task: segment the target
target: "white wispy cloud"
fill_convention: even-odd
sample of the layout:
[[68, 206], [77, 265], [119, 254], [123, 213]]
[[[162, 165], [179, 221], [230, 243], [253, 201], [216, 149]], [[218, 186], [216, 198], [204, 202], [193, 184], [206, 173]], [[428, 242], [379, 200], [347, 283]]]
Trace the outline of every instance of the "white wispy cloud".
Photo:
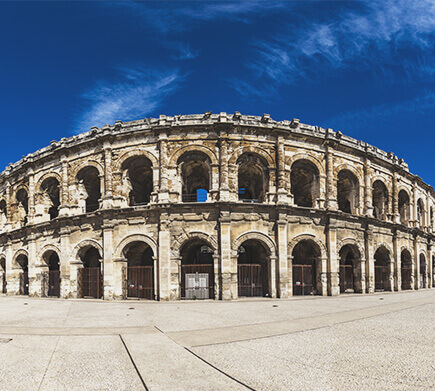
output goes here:
[[344, 132], [351, 127], [353, 129], [366, 129], [370, 128], [374, 121], [387, 124], [390, 123], [392, 118], [397, 118], [406, 115], [411, 115], [415, 116], [426, 115], [430, 111], [435, 111], [435, 92], [428, 92], [414, 97], [406, 101], [373, 106], [369, 108], [352, 111], [340, 114], [325, 121], [324, 127], [332, 127], [337, 130], [343, 130]]
[[230, 19], [235, 21], [247, 23], [251, 21], [253, 17], [261, 16], [263, 12], [273, 11], [287, 7], [289, 3], [285, 1], [269, 0], [250, 0], [228, 1], [175, 1], [155, 3], [150, 2], [128, 1], [115, 2], [108, 5], [130, 9], [134, 14], [143, 18], [146, 22], [148, 27], [152, 27], [156, 30], [165, 33], [184, 30], [192, 28], [192, 22], [209, 21], [223, 19]]
[[[375, 64], [378, 68], [383, 65], [387, 72], [400, 72], [402, 77], [434, 77], [435, 56], [433, 43], [435, 38], [435, 2], [431, 0], [389, 0], [385, 1], [375, 1], [355, 2], [355, 10], [343, 9], [332, 20], [317, 22], [314, 16], [301, 25], [287, 25], [285, 33], [276, 34], [273, 38], [256, 40], [253, 44], [255, 52], [252, 60], [247, 64], [257, 79], [264, 77], [277, 84], [291, 84], [300, 79], [314, 79], [332, 74], [340, 69], [372, 69]], [[422, 65], [418, 61], [401, 63], [396, 62], [399, 50], [411, 50], [427, 57]]]
[[192, 49], [190, 45], [185, 43], [180, 42], [175, 45], [175, 48], [177, 52], [178, 53], [173, 56], [174, 59], [179, 60], [190, 60], [196, 58], [198, 55], [198, 51]]
[[85, 93], [82, 97], [85, 101], [83, 112], [79, 115], [76, 124], [79, 133], [87, 130], [93, 126], [101, 126], [105, 124], [112, 124], [117, 120], [131, 120], [144, 117], [158, 108], [166, 97], [175, 91], [179, 87], [186, 75], [182, 75], [178, 70], [171, 70], [163, 71], [149, 70], [136, 67], [132, 68], [119, 68], [121, 76], [117, 81], [99, 81], [96, 86]]

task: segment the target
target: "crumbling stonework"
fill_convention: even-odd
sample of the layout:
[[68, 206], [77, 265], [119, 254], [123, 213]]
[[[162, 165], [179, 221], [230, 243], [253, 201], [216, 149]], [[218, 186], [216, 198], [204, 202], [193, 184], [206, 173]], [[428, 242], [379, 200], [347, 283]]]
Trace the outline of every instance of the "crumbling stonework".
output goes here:
[[[5, 293], [37, 296], [51, 295], [50, 271], [59, 271], [60, 291], [54, 295], [66, 298], [84, 296], [82, 268], [101, 268], [101, 291], [94, 294], [108, 300], [128, 297], [131, 285], [127, 280], [128, 268], [141, 265], [152, 270], [147, 298], [174, 300], [186, 297], [186, 270], [198, 271], [195, 265], [207, 265], [211, 298], [229, 300], [244, 296], [288, 297], [297, 294], [336, 295], [347, 292], [371, 293], [377, 290], [421, 289], [433, 286], [433, 255], [435, 193], [433, 188], [408, 171], [407, 163], [393, 155], [329, 129], [302, 124], [297, 120], [276, 122], [267, 115], [260, 117], [207, 112], [203, 115], [167, 116], [93, 128], [90, 132], [59, 141], [8, 166], [0, 176], [0, 280]], [[248, 275], [245, 287], [240, 273], [258, 269], [257, 289]]]

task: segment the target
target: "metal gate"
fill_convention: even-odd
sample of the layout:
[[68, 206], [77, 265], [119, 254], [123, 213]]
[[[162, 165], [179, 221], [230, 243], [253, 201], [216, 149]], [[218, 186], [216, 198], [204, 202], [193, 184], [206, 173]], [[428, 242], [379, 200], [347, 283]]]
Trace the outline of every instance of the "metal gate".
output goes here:
[[293, 295], [315, 295], [315, 290], [313, 272], [313, 265], [293, 265]]
[[340, 282], [340, 293], [350, 292], [348, 291], [354, 292], [354, 279], [353, 266], [351, 265], [340, 265], [339, 284]]
[[154, 300], [154, 279], [153, 266], [131, 266], [127, 268], [127, 297], [131, 297], [141, 299]]
[[401, 289], [404, 290], [410, 290], [411, 288], [411, 268], [406, 268], [402, 267], [401, 270]]
[[52, 270], [54, 271], [49, 271], [48, 276], [48, 296], [55, 297], [60, 297], [60, 271], [58, 270]]
[[389, 274], [389, 267], [387, 266], [375, 266], [375, 290], [378, 291], [384, 291], [388, 290]]
[[[214, 299], [214, 265], [181, 265], [181, 298], [192, 299], [194, 298], [199, 299]], [[195, 280], [197, 274], [199, 279], [192, 281], [192, 277], [188, 277], [188, 275], [195, 275]], [[187, 278], [189, 278], [194, 287], [188, 286]], [[199, 281], [200, 276], [201, 274], [201, 281]], [[195, 285], [197, 280], [198, 286]], [[205, 277], [206, 274], [209, 277]]]
[[262, 268], [260, 264], [238, 264], [238, 297], [263, 297], [263, 283]]
[[80, 297], [85, 298], [98, 298], [98, 299], [103, 297], [103, 276], [100, 268], [80, 268], [79, 271], [79, 279]]
[[22, 272], [20, 275], [20, 295], [28, 295], [29, 293], [29, 281], [28, 272]]

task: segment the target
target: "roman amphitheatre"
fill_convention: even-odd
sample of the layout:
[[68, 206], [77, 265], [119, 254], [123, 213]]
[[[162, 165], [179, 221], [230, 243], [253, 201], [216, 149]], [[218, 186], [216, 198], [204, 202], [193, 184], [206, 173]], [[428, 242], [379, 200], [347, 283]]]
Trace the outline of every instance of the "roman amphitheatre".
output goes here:
[[0, 176], [0, 284], [4, 294], [44, 297], [120, 300], [129, 298], [162, 301], [211, 299], [227, 301], [245, 297], [288, 298], [294, 296], [328, 296], [427, 289], [434, 286], [433, 256], [435, 192], [433, 188], [411, 173], [403, 159], [334, 130], [303, 124], [297, 119], [276, 121], [266, 114], [260, 116], [207, 112], [199, 115], [161, 116], [94, 128], [89, 132], [56, 141], [8, 166]]

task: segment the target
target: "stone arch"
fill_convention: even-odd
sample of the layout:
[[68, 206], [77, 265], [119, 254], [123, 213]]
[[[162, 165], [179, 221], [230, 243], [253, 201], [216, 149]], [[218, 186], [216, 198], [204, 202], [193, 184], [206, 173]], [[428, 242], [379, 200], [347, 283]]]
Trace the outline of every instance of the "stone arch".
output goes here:
[[29, 261], [29, 254], [27, 250], [23, 249], [20, 249], [16, 251], [13, 257], [13, 263], [12, 261], [13, 267], [13, 268], [17, 268], [21, 269], [21, 267], [17, 262], [17, 258], [22, 255], [26, 257]]
[[157, 157], [149, 151], [141, 149], [137, 149], [139, 150], [131, 150], [123, 153], [116, 161], [113, 167], [113, 172], [120, 172], [122, 167], [123, 163], [129, 159], [135, 157], [145, 157], [151, 161], [152, 167], [158, 167], [159, 163]]
[[338, 254], [342, 248], [347, 245], [348, 245], [356, 249], [358, 253], [357, 255], [360, 260], [364, 260], [365, 258], [365, 251], [363, 247], [357, 239], [349, 237], [342, 239], [338, 244], [337, 246]]
[[410, 200], [412, 199], [411, 196], [412, 193], [407, 186], [403, 185], [400, 185], [397, 190], [397, 194], [401, 191], [403, 190], [408, 196]]
[[18, 184], [15, 188], [13, 192], [14, 195], [16, 196], [16, 195], [20, 190], [24, 189], [27, 193], [28, 195], [29, 193], [29, 188], [27, 184], [19, 183], [21, 184]]
[[61, 253], [61, 252], [60, 248], [55, 245], [51, 244], [47, 244], [38, 252], [37, 259], [40, 264], [40, 265], [44, 265], [45, 260], [43, 258], [44, 254], [49, 251], [51, 251], [56, 252], [60, 259]]
[[116, 248], [115, 253], [115, 257], [118, 258], [123, 258], [123, 253], [122, 253], [125, 247], [129, 244], [135, 242], [143, 242], [147, 244], [152, 250], [154, 254], [155, 257], [157, 253], [157, 245], [156, 241], [149, 236], [142, 234], [132, 234], [125, 237], [125, 238], [121, 240]]
[[92, 159], [90, 160], [83, 161], [77, 164], [71, 171], [71, 180], [75, 182], [78, 173], [84, 168], [88, 167], [92, 167], [96, 168], [99, 174], [100, 178], [104, 176], [104, 170], [102, 166], [98, 161]]
[[250, 240], [257, 240], [261, 242], [266, 245], [268, 249], [271, 256], [275, 256], [277, 252], [276, 251], [276, 245], [273, 239], [268, 235], [259, 231], [248, 231], [238, 236], [233, 242], [232, 251], [236, 255], [239, 248], [245, 241]]
[[60, 175], [56, 172], [49, 172], [44, 174], [38, 179], [36, 187], [36, 192], [40, 192], [42, 191], [41, 186], [45, 180], [52, 178], [54, 178], [58, 181], [59, 185], [60, 193], [62, 192], [62, 179]]
[[218, 247], [218, 244], [215, 238], [214, 238], [210, 235], [204, 232], [198, 231], [192, 231], [187, 234], [185, 232], [181, 237], [177, 238], [177, 240], [173, 245], [172, 249], [178, 253], [179, 253], [180, 249], [182, 248], [184, 244], [193, 239], [199, 239], [205, 241], [210, 247], [213, 251], [217, 251]]
[[183, 154], [190, 152], [201, 152], [208, 156], [211, 165], [218, 165], [219, 163], [218, 159], [215, 153], [208, 147], [202, 145], [194, 144], [184, 146], [177, 149], [171, 154], [168, 160], [170, 167], [176, 167], [179, 159]]
[[262, 158], [267, 162], [269, 170], [274, 169], [276, 165], [275, 163], [275, 159], [273, 158], [269, 152], [262, 148], [250, 146], [246, 146], [244, 147], [240, 147], [235, 150], [230, 157], [229, 161], [229, 165], [236, 165], [237, 161], [239, 157], [246, 153], [249, 153], [260, 156]]
[[406, 250], [410, 253], [411, 257], [411, 259], [414, 259], [414, 249], [412, 247], [405, 245], [403, 246], [401, 246], [400, 250], [400, 254], [405, 250]]
[[[386, 179], [384, 175], [378, 174], [377, 175], [373, 175], [370, 179], [371, 187], [373, 187], [373, 185], [376, 181], [380, 181], [384, 184], [387, 189], [387, 190], [391, 188], [391, 181]], [[390, 194], [390, 190], [388, 193]]]
[[323, 242], [319, 239], [313, 234], [309, 233], [304, 233], [296, 236], [289, 242], [288, 247], [288, 255], [291, 256], [296, 245], [300, 242], [305, 240], [313, 243], [319, 247], [320, 251], [321, 258], [326, 259], [327, 257], [327, 252], [326, 247]]
[[354, 174], [357, 179], [358, 179], [359, 185], [360, 187], [363, 183], [363, 175], [361, 171], [353, 165], [347, 163], [343, 163], [334, 168], [334, 179], [337, 180], [338, 176], [339, 173], [343, 170], [347, 170]]
[[297, 161], [300, 160], [306, 160], [310, 161], [313, 165], [317, 167], [320, 176], [324, 176], [325, 174], [325, 170], [323, 165], [321, 161], [316, 157], [310, 154], [306, 153], [296, 153], [296, 154], [292, 156], [287, 160], [286, 164], [290, 167]]
[[418, 252], [418, 256], [420, 261], [420, 256], [422, 255], [425, 257], [426, 263], [428, 258], [426, 250], [422, 249], [421, 248]]
[[390, 262], [392, 261], [392, 257], [394, 253], [392, 247], [388, 244], [385, 242], [380, 242], [382, 243], [378, 243], [375, 245], [373, 254], [375, 254], [379, 249], [383, 247], [388, 253], [388, 254], [390, 258]]
[[102, 245], [97, 241], [92, 239], [85, 239], [76, 245], [73, 250], [74, 261], [79, 261], [81, 264], [81, 261], [79, 255], [80, 251], [84, 248], [89, 247], [95, 247], [98, 251], [101, 258], [100, 261], [102, 262], [103, 258], [103, 254], [104, 254]]

